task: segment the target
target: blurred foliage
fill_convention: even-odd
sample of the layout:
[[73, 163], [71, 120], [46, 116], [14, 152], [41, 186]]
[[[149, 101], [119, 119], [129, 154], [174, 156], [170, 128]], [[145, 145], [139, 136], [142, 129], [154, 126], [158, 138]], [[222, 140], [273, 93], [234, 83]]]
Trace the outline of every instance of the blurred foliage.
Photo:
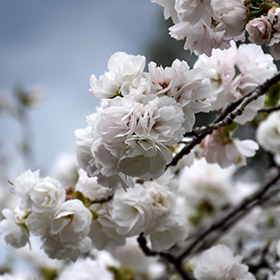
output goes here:
[[46, 267], [41, 267], [41, 273], [43, 277], [44, 280], [52, 280], [57, 279], [58, 275], [59, 277], [59, 272], [55, 269], [50, 268]]
[[269, 88], [269, 90], [266, 95], [265, 103], [265, 107], [269, 107], [277, 105], [279, 101], [280, 97], [280, 81], [278, 82]]
[[131, 280], [135, 279], [135, 277], [134, 273], [131, 269], [124, 267], [112, 267], [114, 266], [110, 267], [109, 268], [114, 275], [114, 279], [117, 280]]

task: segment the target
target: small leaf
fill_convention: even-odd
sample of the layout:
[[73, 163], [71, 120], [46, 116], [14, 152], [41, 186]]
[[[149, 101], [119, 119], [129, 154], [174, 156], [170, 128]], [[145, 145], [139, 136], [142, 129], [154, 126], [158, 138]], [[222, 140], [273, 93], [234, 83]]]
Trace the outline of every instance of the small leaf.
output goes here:
[[98, 218], [98, 213], [95, 211], [91, 209], [89, 209], [92, 215], [92, 220], [97, 220]]

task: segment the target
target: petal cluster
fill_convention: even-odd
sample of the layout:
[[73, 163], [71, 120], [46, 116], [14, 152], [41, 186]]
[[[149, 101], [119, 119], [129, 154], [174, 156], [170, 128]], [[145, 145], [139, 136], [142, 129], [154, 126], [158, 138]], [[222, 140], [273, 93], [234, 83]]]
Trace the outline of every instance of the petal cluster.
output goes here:
[[134, 185], [133, 177], [137, 177], [144, 181], [159, 178], [164, 172], [167, 164], [171, 162], [172, 156], [169, 146], [175, 144], [182, 140], [186, 131], [190, 131], [194, 125], [196, 113], [209, 111], [210, 105], [208, 100], [209, 94], [209, 80], [201, 76], [201, 69], [191, 70], [186, 62], [175, 60], [171, 67], [162, 68], [151, 61], [148, 66], [149, 72], [144, 72], [145, 56], [133, 56], [122, 52], [118, 52], [112, 55], [108, 63], [108, 72], [98, 78], [92, 75], [90, 92], [95, 96], [106, 100], [98, 112], [87, 117], [88, 128], [80, 129], [75, 132], [76, 137], [77, 157], [80, 166], [92, 177], [96, 176], [99, 183], [114, 190], [120, 183], [125, 188]]

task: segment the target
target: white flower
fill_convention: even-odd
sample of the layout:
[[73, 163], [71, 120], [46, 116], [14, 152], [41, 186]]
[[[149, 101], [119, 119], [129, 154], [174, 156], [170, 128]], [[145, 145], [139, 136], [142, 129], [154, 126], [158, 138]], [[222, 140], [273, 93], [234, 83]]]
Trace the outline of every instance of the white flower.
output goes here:
[[[135, 131], [138, 120], [140, 116], [140, 111], [142, 108], [142, 104], [135, 102], [131, 97], [123, 98], [117, 97], [112, 100], [108, 101], [108, 107], [104, 109], [97, 115], [95, 120], [93, 126], [97, 135], [103, 139], [108, 142], [122, 142]], [[90, 119], [88, 122], [90, 123]]]
[[152, 202], [151, 198], [145, 189], [140, 184], [136, 184], [134, 188], [130, 188], [125, 191], [122, 189], [116, 191], [114, 197], [112, 204], [112, 208], [109, 210], [112, 218], [115, 224], [115, 228], [118, 233], [128, 237], [134, 236], [139, 234], [144, 231], [149, 227], [153, 220], [153, 212], [150, 206]]
[[142, 75], [145, 65], [145, 57], [140, 55], [136, 56], [127, 54], [123, 52], [117, 52], [112, 55], [108, 62], [108, 66], [109, 72], [107, 72], [98, 79], [93, 74], [90, 79], [91, 87], [90, 91], [95, 97], [102, 98], [112, 98], [116, 96], [123, 96], [123, 92], [121, 90], [122, 84], [128, 81], [132, 81], [140, 75]]
[[136, 101], [139, 97], [140, 100], [143, 96], [150, 94], [151, 88], [150, 80], [145, 76], [139, 75], [134, 79], [130, 81], [125, 81], [122, 85], [119, 91], [121, 92], [122, 96], [130, 96], [134, 98]]
[[260, 84], [264, 83], [267, 79], [272, 77], [277, 71], [277, 67], [273, 62], [273, 57], [269, 54], [265, 54], [260, 46], [253, 44], [243, 44], [239, 46], [237, 55], [236, 59], [236, 63], [239, 70], [243, 75], [252, 75], [256, 80], [256, 84]]
[[267, 44], [270, 48], [271, 55], [275, 58], [273, 59], [280, 59], [280, 23], [279, 19], [280, 13], [280, 8], [275, 6], [268, 11], [268, 12], [267, 16], [269, 21], [272, 25], [272, 29], [273, 31], [272, 36], [270, 40]]
[[202, 255], [199, 259], [194, 271], [194, 275], [197, 280], [225, 280], [229, 279], [252, 280], [256, 278], [252, 274], [248, 272], [248, 268], [245, 264], [241, 264], [242, 258], [241, 256], [234, 256], [232, 252], [229, 248], [224, 245], [217, 245], [206, 251]]
[[236, 46], [232, 41], [231, 48], [226, 50], [214, 49], [212, 51], [212, 56], [208, 57], [205, 55], [200, 55], [194, 65], [194, 69], [202, 69], [204, 76], [210, 78], [211, 94], [208, 98], [211, 104], [211, 109], [214, 110], [220, 109], [226, 104], [231, 81], [232, 81], [235, 76], [235, 69], [234, 67], [236, 59], [237, 50]]
[[[233, 102], [242, 96], [252, 91], [257, 87], [258, 83], [256, 78], [249, 74], [247, 75], [239, 75], [234, 79], [230, 85], [229, 92], [228, 101]], [[251, 101], [245, 108], [241, 115], [236, 116], [234, 120], [234, 121], [240, 124], [244, 124], [249, 121], [253, 120], [257, 113], [264, 105], [265, 97], [266, 96], [262, 95], [255, 100]]]
[[107, 204], [103, 203], [102, 205], [97, 206], [95, 205], [91, 207], [98, 215], [97, 220], [92, 220], [90, 232], [88, 236], [90, 237], [94, 246], [99, 250], [113, 250], [118, 247], [125, 245], [126, 239], [125, 235], [120, 234], [116, 231], [117, 227], [116, 228], [115, 222], [111, 215], [112, 211], [108, 211], [112, 208], [111, 203]]
[[89, 250], [91, 249], [91, 242], [89, 238], [85, 238], [85, 239], [78, 242], [74, 248], [70, 246], [66, 246], [54, 238], [51, 234], [47, 233], [41, 238], [41, 239], [43, 243], [41, 248], [42, 248], [49, 258], [54, 259], [63, 260], [68, 258], [73, 262], [74, 262], [78, 259], [80, 252], [81, 251], [85, 253]]
[[35, 185], [31, 190], [29, 194], [31, 201], [32, 201], [31, 208], [32, 211], [41, 212], [53, 212], [61, 203], [65, 201], [66, 194], [64, 189], [61, 187], [60, 182], [55, 179], [48, 177], [46, 177], [39, 182], [35, 184]]
[[77, 159], [82, 168], [87, 172], [89, 176], [96, 176], [98, 183], [107, 187], [115, 189], [120, 183], [125, 188], [134, 185], [131, 177], [139, 177], [144, 180], [154, 179], [162, 175], [165, 170], [166, 165], [171, 161], [172, 157], [171, 152], [164, 144], [174, 143], [183, 137], [184, 130], [181, 125], [184, 121], [183, 113], [180, 106], [172, 98], [166, 97], [158, 97], [151, 95], [142, 99], [143, 104], [136, 101], [130, 96], [122, 98], [117, 97], [107, 102], [107, 106], [95, 115], [88, 116], [87, 121], [89, 125], [86, 129], [75, 131], [77, 142]]
[[215, 209], [220, 210], [226, 205], [232, 202], [233, 196], [230, 190], [233, 188], [232, 176], [235, 169], [233, 166], [223, 169], [217, 164], [211, 164], [207, 163], [205, 159], [201, 158], [195, 160], [192, 166], [182, 169], [180, 175], [179, 187], [178, 192], [178, 196], [186, 198], [186, 204], [194, 208], [198, 205], [203, 201], [208, 203]]
[[50, 223], [52, 216], [55, 213], [51, 212], [40, 212], [32, 211], [28, 216], [26, 220], [26, 225], [28, 229], [33, 235], [38, 236], [43, 236], [49, 228], [50, 227]]
[[149, 235], [152, 249], [160, 252], [164, 250], [168, 250], [177, 243], [182, 242], [187, 238], [188, 234], [188, 223], [186, 218], [181, 215], [173, 213], [168, 214], [160, 216], [156, 219], [154, 224], [150, 227], [149, 227], [145, 233], [145, 235]]
[[222, 168], [228, 167], [233, 164], [238, 166], [242, 166], [246, 165], [246, 157], [254, 157], [255, 153], [258, 148], [258, 144], [252, 140], [242, 140], [242, 141], [234, 139], [222, 139], [222, 133], [224, 128], [214, 131], [211, 135], [207, 135], [203, 140], [200, 145], [201, 150], [198, 157], [204, 157], [208, 163], [218, 163]]
[[76, 144], [76, 154], [77, 160], [79, 164], [88, 174], [92, 175], [96, 169], [95, 165], [90, 164], [90, 162], [92, 158], [91, 148], [93, 141], [91, 127], [89, 126], [83, 129], [79, 129], [75, 130]]
[[112, 195], [112, 190], [98, 184], [97, 179], [96, 177], [89, 177], [86, 172], [82, 169], [79, 169], [78, 174], [79, 172], [79, 178], [77, 183], [75, 186], [75, 191], [79, 191], [83, 193], [84, 196], [89, 198], [92, 200], [108, 197], [108, 196]]
[[[76, 139], [76, 147], [77, 159], [81, 167], [86, 171], [89, 176], [97, 176], [97, 180], [99, 184], [103, 185], [110, 188], [116, 188], [120, 184], [125, 188], [134, 184], [131, 178], [123, 174], [119, 173], [118, 166], [118, 159], [109, 151], [112, 151], [112, 147], [110, 150], [104, 144], [104, 140], [102, 143], [102, 139], [94, 140], [92, 133], [92, 129], [89, 125], [86, 129], [79, 129], [75, 131]], [[123, 147], [120, 145], [115, 147], [114, 151], [119, 153], [117, 148], [121, 149]]]
[[151, 195], [152, 201], [151, 205], [156, 214], [160, 215], [165, 214], [171, 211], [174, 207], [176, 198], [175, 193], [170, 190], [169, 187], [159, 184], [159, 182], [155, 181], [146, 181], [148, 182], [144, 182], [144, 186], [149, 194]]
[[40, 178], [40, 173], [39, 169], [34, 172], [28, 170], [18, 176], [15, 183], [12, 188], [13, 192], [17, 195], [23, 199], [20, 202], [19, 208], [22, 210], [29, 210], [40, 212], [53, 212], [57, 206], [61, 204], [65, 199], [66, 194], [59, 181], [53, 178], [49, 177], [44, 178]]
[[190, 25], [189, 23], [185, 22], [180, 22], [169, 28], [170, 33], [171, 37], [175, 38], [177, 40], [183, 40], [186, 36], [186, 41], [183, 49], [188, 49], [193, 52], [197, 55], [204, 53], [208, 56], [211, 56], [211, 52], [213, 48], [219, 48], [224, 49], [230, 47], [230, 41], [231, 37], [226, 36], [225, 32], [221, 31], [214, 32], [209, 26], [205, 25], [203, 21], [200, 21], [194, 25]]
[[[162, 66], [157, 66], [155, 62], [150, 62], [148, 65], [149, 72], [152, 88], [152, 92], [159, 96], [165, 95], [168, 94], [168, 96], [172, 96], [177, 89], [184, 81], [184, 77], [182, 73], [178, 72], [172, 67], [167, 67], [163, 68]], [[185, 61], [185, 66], [189, 71], [189, 66]]]
[[12, 189], [15, 195], [16, 195], [23, 199], [21, 200], [19, 208], [22, 210], [26, 210], [26, 209], [30, 208], [31, 201], [30, 200], [29, 194], [31, 190], [36, 184], [36, 183], [40, 182], [40, 170], [37, 170], [33, 172], [31, 170], [27, 170], [16, 178], [16, 182], [13, 184]]
[[84, 240], [87, 236], [90, 230], [90, 226], [92, 218], [92, 214], [83, 204], [80, 200], [75, 199], [69, 200], [61, 204], [53, 216], [50, 222], [50, 232], [53, 237], [64, 246], [69, 248], [78, 249], [81, 244], [80, 242]]
[[177, 13], [180, 20], [180, 21], [184, 22], [188, 22], [193, 25], [199, 21], [203, 21], [206, 25], [210, 26], [211, 22], [211, 11], [210, 0], [206, 0], [202, 1], [200, 0], [178, 0], [176, 1], [175, 2], [175, 9]]
[[246, 11], [246, 7], [244, 4], [244, 0], [229, 0], [231, 1], [225, 0], [212, 0], [211, 3], [214, 16], [215, 19], [221, 23], [214, 29], [220, 31], [224, 30], [233, 37], [237, 36], [242, 34], [247, 20]]
[[166, 146], [150, 138], [144, 137], [131, 137], [125, 141], [125, 151], [119, 161], [118, 166], [120, 171], [126, 175], [140, 178], [144, 180], [156, 179], [161, 176], [164, 172], [167, 164], [171, 162], [172, 158], [171, 152], [169, 150]]
[[257, 129], [257, 135], [256, 133], [257, 140], [262, 147], [267, 151], [269, 151], [273, 153], [279, 153], [280, 151], [280, 112], [272, 112], [265, 120], [261, 122]]
[[261, 16], [260, 18], [256, 18], [248, 22], [248, 23], [245, 28], [249, 35], [248, 39], [253, 43], [259, 45], [263, 45], [270, 41], [271, 36], [272, 28], [271, 22], [269, 22], [268, 17]]
[[162, 68], [161, 66], [158, 68], [154, 62], [149, 63], [149, 70], [153, 91], [153, 93], [159, 96], [164, 96], [166, 95], [173, 98], [182, 106], [185, 119], [183, 126], [186, 131], [190, 131], [192, 128], [195, 121], [195, 114], [199, 112], [208, 112], [210, 108], [210, 105], [207, 98], [208, 98], [210, 94], [209, 79], [202, 76], [202, 69], [191, 70], [186, 62], [175, 59], [173, 62], [171, 67]]
[[145, 107], [145, 112], [143, 116], [139, 119], [137, 132], [141, 135], [142, 134], [155, 140], [166, 145], [170, 145], [175, 144], [182, 139], [185, 132], [184, 128], [182, 126], [185, 120], [183, 111], [181, 106], [172, 98], [165, 96], [158, 98], [158, 97], [148, 103]]
[[[272, 77], [277, 70], [276, 66], [273, 62], [273, 58], [268, 54], [264, 54], [260, 46], [257, 46], [253, 44], [242, 44], [237, 50], [236, 45], [232, 40], [231, 44], [231, 48], [227, 50], [212, 50], [212, 57], [200, 56], [194, 66], [195, 69], [199, 68], [203, 69], [204, 77], [210, 77], [212, 92], [209, 98], [212, 110], [220, 109], [224, 107], [229, 103], [234, 101], [255, 89], [260, 84]], [[262, 96], [248, 105], [247, 105], [242, 115], [235, 118], [235, 121], [242, 124], [253, 119], [259, 109], [263, 107], [264, 97]], [[239, 73], [235, 72], [235, 68], [238, 68]]]
[[6, 244], [13, 246], [11, 247], [19, 248], [25, 246], [29, 241], [29, 234], [24, 222], [23, 218], [27, 213], [18, 209], [15, 209], [15, 214], [12, 210], [5, 208], [7, 209], [3, 209], [2, 213], [5, 218], [0, 223], [0, 233], [4, 238]]
[[112, 272], [103, 264], [97, 261], [98, 260], [93, 260], [89, 258], [84, 258], [86, 259], [79, 259], [75, 264], [71, 264], [65, 267], [65, 268], [61, 273], [58, 279], [62, 280], [66, 279], [71, 280], [89, 280], [93, 278], [100, 280], [114, 280], [114, 276]]

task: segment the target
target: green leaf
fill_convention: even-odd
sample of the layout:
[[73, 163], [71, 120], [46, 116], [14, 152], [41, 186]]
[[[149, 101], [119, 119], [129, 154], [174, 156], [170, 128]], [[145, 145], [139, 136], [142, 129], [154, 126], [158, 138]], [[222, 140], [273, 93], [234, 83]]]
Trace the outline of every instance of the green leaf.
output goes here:
[[260, 14], [262, 15], [266, 15], [270, 9], [274, 6], [278, 6], [278, 4], [274, 2], [270, 3], [266, 2], [267, 3], [262, 3], [259, 7]]
[[92, 215], [92, 220], [97, 220], [98, 218], [98, 213], [92, 209], [89, 209]]
[[112, 272], [114, 275], [114, 280], [131, 280], [135, 279], [134, 274], [134, 273], [131, 269], [124, 267], [116, 267], [110, 266], [112, 267], [108, 267]]
[[73, 195], [73, 198], [77, 199], [83, 202], [84, 205], [85, 202], [85, 198], [83, 194], [79, 191], [75, 191]]
[[280, 98], [280, 81], [275, 84], [271, 86], [265, 96], [265, 107], [269, 107], [277, 105]]

